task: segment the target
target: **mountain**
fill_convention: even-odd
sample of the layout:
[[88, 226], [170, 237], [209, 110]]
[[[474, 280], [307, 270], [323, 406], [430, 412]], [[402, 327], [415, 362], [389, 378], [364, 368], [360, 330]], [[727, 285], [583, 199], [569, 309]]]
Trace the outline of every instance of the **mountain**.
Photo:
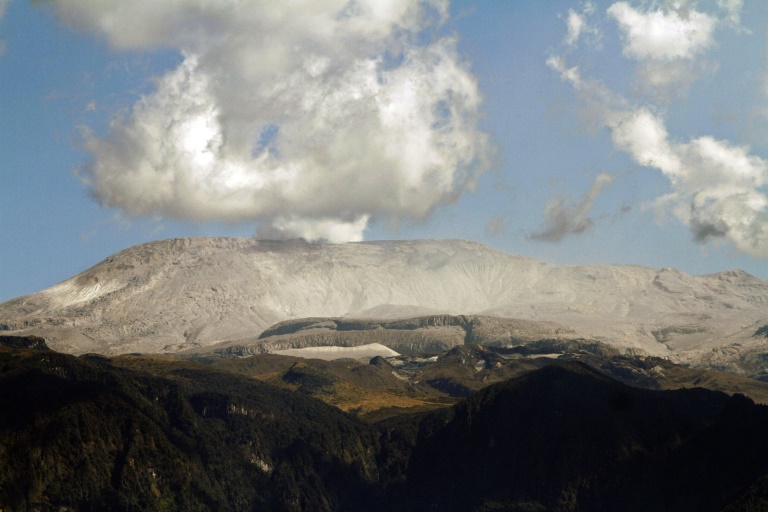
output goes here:
[[339, 245], [229, 238], [168, 239], [132, 247], [49, 289], [0, 304], [0, 328], [8, 334], [43, 335], [55, 349], [75, 354], [93, 352], [104, 354], [177, 351], [229, 341], [254, 338], [276, 322], [307, 317], [400, 318], [435, 314], [482, 315], [558, 323], [581, 335], [625, 350], [673, 358], [680, 361], [743, 372], [745, 364], [754, 370], [765, 357], [765, 336], [758, 334], [768, 322], [768, 283], [738, 270], [694, 277], [672, 269], [657, 270], [643, 267], [596, 265], [579, 266], [557, 265], [502, 253], [481, 244], [458, 240], [429, 240], [364, 242]]
[[[33, 337], [0, 345], [0, 509], [10, 512], [185, 510], [378, 511], [392, 510], [479, 511], [717, 511], [746, 512], [768, 508], [768, 409], [745, 398], [701, 389], [654, 391], [631, 388], [577, 362], [556, 362], [538, 370], [485, 387], [452, 407], [418, 414], [405, 414], [371, 425], [309, 396], [205, 365], [155, 356], [71, 356], [48, 350]], [[329, 373], [294, 364], [281, 379], [287, 384], [319, 388], [334, 384]]]

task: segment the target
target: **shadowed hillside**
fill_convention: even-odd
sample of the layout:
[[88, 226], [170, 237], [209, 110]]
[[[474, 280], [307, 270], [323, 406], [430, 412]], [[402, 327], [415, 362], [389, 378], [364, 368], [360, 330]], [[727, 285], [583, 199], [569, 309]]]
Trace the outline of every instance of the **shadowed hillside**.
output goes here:
[[[114, 359], [90, 355], [78, 357], [56, 353], [30, 339], [0, 343], [0, 509], [12, 512], [47, 511], [230, 510], [406, 511], [525, 510], [578, 511], [751, 511], [768, 509], [768, 409], [742, 397], [699, 389], [656, 391], [628, 387], [578, 362], [555, 362], [528, 374], [486, 386], [450, 408], [415, 414], [400, 414], [371, 426], [312, 397], [320, 390], [332, 389], [341, 379], [329, 370], [295, 362], [277, 378], [292, 391], [197, 363], [146, 356], [124, 356]], [[472, 346], [477, 353], [453, 352], [445, 361], [463, 357], [472, 363], [493, 357]], [[357, 383], [372, 385], [376, 372], [357, 376]], [[385, 372], [388, 363], [378, 358], [373, 366]], [[277, 369], [279, 355], [263, 364]]]
[[[758, 406], [741, 396], [731, 397], [699, 389], [659, 393], [627, 387], [577, 363], [557, 363], [517, 379], [490, 386], [452, 409], [434, 413], [421, 421], [409, 464], [403, 475], [397, 502], [405, 506], [399, 510], [463, 511], [467, 510], [646, 511], [674, 511], [767, 510], [765, 479], [768, 474], [768, 441], [760, 430], [768, 427], [768, 407]], [[394, 423], [392, 436], [398, 439], [398, 425]]]
[[345, 504], [363, 510], [378, 486], [375, 452], [377, 437], [374, 430], [324, 403], [252, 380], [194, 365], [147, 358], [136, 365], [146, 370], [121, 368], [98, 356], [75, 357], [51, 352], [1, 349], [0, 354], [0, 506], [5, 511], [57, 510], [145, 511], [150, 510], [342, 510]]

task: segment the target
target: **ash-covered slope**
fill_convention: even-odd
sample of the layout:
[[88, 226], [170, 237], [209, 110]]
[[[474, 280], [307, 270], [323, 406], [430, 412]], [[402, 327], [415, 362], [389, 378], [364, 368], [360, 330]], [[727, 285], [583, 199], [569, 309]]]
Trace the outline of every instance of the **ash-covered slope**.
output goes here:
[[705, 276], [690, 276], [671, 269], [657, 270], [636, 266], [574, 266], [556, 265], [499, 252], [481, 244], [457, 240], [387, 241], [336, 245], [230, 238], [197, 238], [166, 240], [135, 246], [112, 256], [88, 270], [47, 290], [0, 304], [0, 329], [15, 333], [44, 335], [54, 349], [75, 353], [91, 351], [109, 354], [175, 350], [256, 336], [275, 322], [302, 317], [409, 317], [431, 313], [482, 314], [532, 320], [553, 321], [574, 329], [581, 335], [657, 355], [680, 353], [693, 362], [707, 355], [711, 364], [719, 364], [717, 354], [733, 359], [733, 352], [752, 347], [759, 351], [766, 339], [751, 335], [768, 322], [768, 283], [738, 270]]

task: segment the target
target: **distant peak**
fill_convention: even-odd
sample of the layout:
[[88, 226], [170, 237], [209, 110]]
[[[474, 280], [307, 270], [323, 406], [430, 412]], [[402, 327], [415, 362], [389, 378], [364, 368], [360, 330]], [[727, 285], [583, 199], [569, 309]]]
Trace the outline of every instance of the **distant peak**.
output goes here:
[[715, 274], [719, 279], [729, 281], [739, 281], [749, 279], [756, 279], [752, 275], [740, 269], [731, 269]]

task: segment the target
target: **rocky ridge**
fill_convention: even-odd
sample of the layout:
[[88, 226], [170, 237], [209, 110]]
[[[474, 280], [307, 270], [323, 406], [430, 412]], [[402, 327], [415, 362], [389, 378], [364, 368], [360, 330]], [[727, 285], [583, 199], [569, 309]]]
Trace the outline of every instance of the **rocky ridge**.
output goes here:
[[573, 266], [552, 264], [499, 252], [481, 244], [458, 240], [429, 240], [366, 242], [338, 245], [228, 238], [169, 239], [132, 247], [49, 289], [0, 304], [0, 329], [7, 334], [28, 334], [46, 337], [53, 349], [74, 353], [174, 352], [234, 340], [254, 338], [279, 321], [306, 317], [403, 318], [426, 314], [477, 315], [557, 322], [581, 335], [627, 350], [737, 371], [763, 358], [766, 337], [754, 335], [768, 323], [768, 283], [738, 270], [703, 276], [690, 276], [673, 269], [599, 265]]
[[476, 315], [428, 315], [409, 319], [389, 320], [334, 318], [312, 318], [283, 321], [268, 328], [257, 337], [210, 346], [205, 350], [196, 349], [191, 352], [210, 352], [231, 356], [240, 356], [316, 347], [356, 347], [375, 343], [382, 344], [402, 354], [420, 354], [437, 355], [459, 345], [478, 344], [496, 347], [513, 346], [543, 340], [583, 340], [576, 332], [553, 322], [522, 320]]

